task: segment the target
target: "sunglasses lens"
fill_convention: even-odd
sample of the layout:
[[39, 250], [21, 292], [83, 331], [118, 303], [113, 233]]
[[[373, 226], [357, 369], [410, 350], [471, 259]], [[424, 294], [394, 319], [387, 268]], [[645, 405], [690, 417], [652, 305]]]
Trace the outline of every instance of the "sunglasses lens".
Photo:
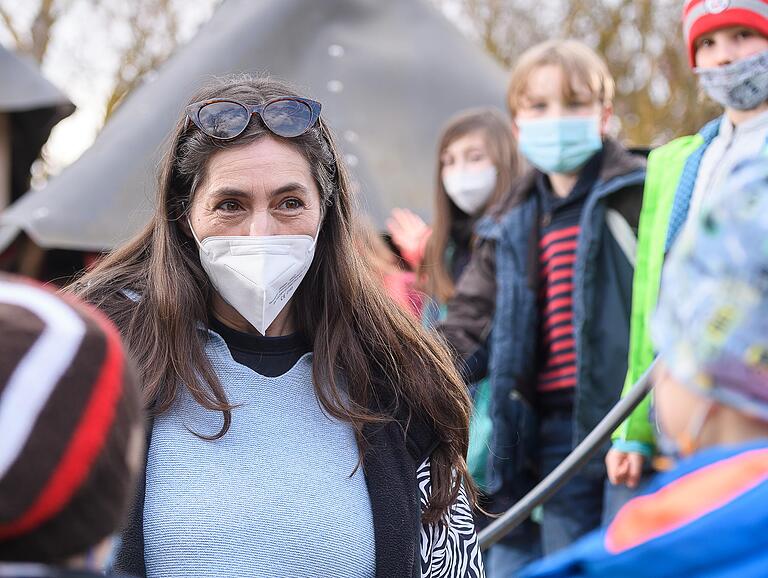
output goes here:
[[308, 105], [300, 101], [294, 100], [281, 100], [269, 104], [263, 111], [262, 116], [265, 125], [273, 132], [278, 135], [289, 138], [298, 136], [302, 134], [310, 127], [313, 122], [313, 115], [312, 111]]
[[230, 102], [215, 102], [206, 105], [201, 108], [199, 112], [198, 117], [201, 127], [205, 133], [212, 137], [216, 138], [225, 139], [232, 138], [240, 134], [247, 126], [250, 119], [250, 115], [247, 109], [238, 103]]

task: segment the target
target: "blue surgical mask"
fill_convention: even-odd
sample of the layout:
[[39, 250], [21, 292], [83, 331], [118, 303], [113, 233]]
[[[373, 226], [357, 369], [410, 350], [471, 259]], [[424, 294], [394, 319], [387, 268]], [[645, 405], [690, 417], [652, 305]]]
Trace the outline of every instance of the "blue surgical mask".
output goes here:
[[519, 146], [522, 153], [533, 166], [546, 173], [575, 173], [603, 146], [600, 130], [600, 120], [598, 116], [588, 117], [562, 117], [520, 120], [516, 122], [519, 129]]

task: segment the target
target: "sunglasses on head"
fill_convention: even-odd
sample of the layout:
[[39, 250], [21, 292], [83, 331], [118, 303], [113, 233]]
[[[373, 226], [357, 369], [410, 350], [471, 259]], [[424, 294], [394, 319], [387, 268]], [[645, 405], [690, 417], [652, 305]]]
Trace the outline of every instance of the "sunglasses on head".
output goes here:
[[237, 137], [246, 129], [253, 114], [258, 113], [267, 129], [276, 135], [289, 138], [296, 137], [304, 133], [318, 121], [321, 109], [321, 103], [300, 97], [280, 97], [258, 105], [249, 105], [230, 99], [212, 99], [191, 104], [186, 108], [187, 122], [191, 120], [204, 134], [216, 139], [225, 140]]

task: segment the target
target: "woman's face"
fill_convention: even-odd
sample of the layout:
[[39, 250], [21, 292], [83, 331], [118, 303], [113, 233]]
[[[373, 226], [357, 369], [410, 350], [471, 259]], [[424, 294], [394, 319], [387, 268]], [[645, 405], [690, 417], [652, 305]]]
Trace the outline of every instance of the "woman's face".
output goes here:
[[441, 155], [441, 176], [444, 180], [452, 175], [462, 173], [478, 172], [494, 166], [488, 151], [485, 138], [482, 132], [476, 131], [457, 138], [446, 146]]
[[211, 236], [235, 236], [316, 235], [321, 217], [321, 200], [319, 190], [306, 159], [294, 148], [280, 140], [267, 136], [248, 144], [216, 152], [209, 158], [206, 178], [198, 187], [190, 206], [190, 222], [199, 241]]

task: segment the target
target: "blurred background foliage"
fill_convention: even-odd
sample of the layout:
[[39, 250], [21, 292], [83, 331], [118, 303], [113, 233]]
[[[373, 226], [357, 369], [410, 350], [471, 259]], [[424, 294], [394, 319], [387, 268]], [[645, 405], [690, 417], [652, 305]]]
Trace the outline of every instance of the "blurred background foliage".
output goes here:
[[75, 160], [88, 146], [128, 93], [144, 81], [149, 81], [163, 62], [181, 45], [191, 40], [201, 25], [208, 21], [221, 0], [0, 0], [0, 41], [5, 47], [31, 59], [49, 80], [59, 87], [77, 106], [75, 113], [55, 127], [47, 144], [41, 152], [41, 157], [32, 167], [32, 187], [39, 188], [53, 175]]
[[[701, 97], [686, 58], [680, 22], [681, 0], [429, 0], [472, 39], [508, 70], [521, 52], [540, 41], [554, 37], [571, 37], [585, 41], [604, 56], [617, 82], [616, 113], [619, 135], [631, 145], [644, 146], [661, 144], [677, 136], [693, 132], [719, 113], [717, 106]], [[0, 0], [0, 29], [11, 48], [28, 55], [44, 68], [61, 22], [84, 8], [94, 15], [87, 25], [107, 27], [115, 46], [111, 47], [108, 89], [99, 93], [102, 101], [101, 124], [106, 121], [127, 94], [155, 70], [208, 19], [222, 0], [24, 0]], [[87, 74], [88, 56], [79, 57]], [[94, 60], [102, 55], [91, 54]]]
[[93, 59], [108, 58], [114, 61], [109, 91], [104, 102], [102, 124], [109, 118], [123, 98], [149, 74], [157, 69], [173, 52], [178, 45], [188, 40], [192, 36], [181, 23], [191, 14], [199, 14], [198, 21], [192, 24], [192, 33], [209, 18], [221, 0], [192, 0], [198, 9], [190, 11], [187, 2], [172, 0], [35, 0], [25, 3], [25, 10], [19, 10], [19, 0], [0, 0], [0, 24], [12, 40], [10, 48], [32, 58], [42, 69], [50, 55], [50, 49], [63, 21], [74, 15], [88, 13], [88, 19], [80, 23], [84, 27], [83, 34], [88, 35], [91, 26], [105, 27], [114, 45], [104, 52], [91, 55]]
[[702, 97], [688, 63], [682, 34], [681, 17], [682, 0], [431, 0], [506, 68], [510, 68], [519, 54], [536, 43], [554, 37], [580, 39], [596, 49], [605, 59], [617, 83], [616, 112], [621, 138], [636, 146], [656, 146], [678, 136], [695, 132], [706, 122], [721, 113], [718, 106]]

